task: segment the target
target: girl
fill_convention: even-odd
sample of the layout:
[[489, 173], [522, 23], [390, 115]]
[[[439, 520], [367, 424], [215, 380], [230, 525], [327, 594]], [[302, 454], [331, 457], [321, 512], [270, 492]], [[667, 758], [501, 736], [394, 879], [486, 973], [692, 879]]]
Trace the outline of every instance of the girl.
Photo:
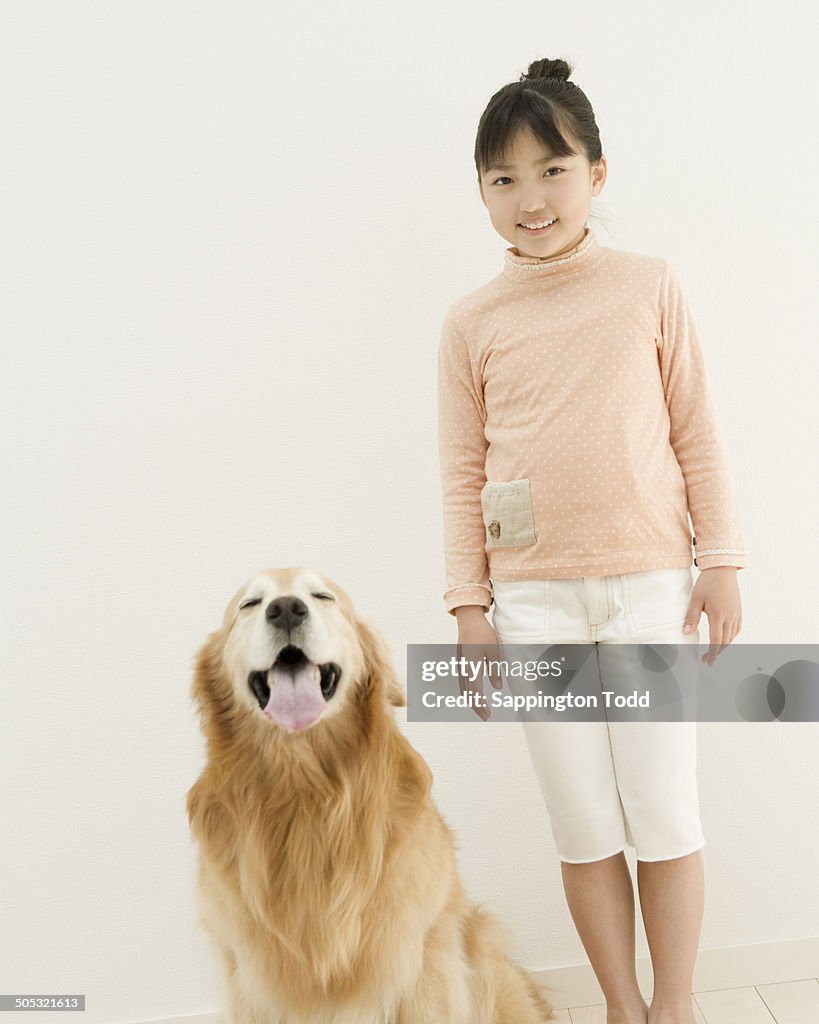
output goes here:
[[[601, 194], [607, 171], [593, 110], [564, 60], [540, 60], [492, 97], [479, 122], [474, 155], [480, 192], [495, 230], [509, 243], [500, 275], [452, 304], [444, 320], [439, 353], [439, 435], [447, 582], [445, 608], [457, 618], [458, 644], [479, 644], [495, 658], [498, 642], [696, 643], [700, 615], [707, 614], [710, 636], [708, 663], [738, 634], [742, 620], [736, 570], [745, 566], [744, 545], [702, 351], [678, 274], [667, 260], [602, 246], [587, 222], [592, 197]], [[608, 1024], [694, 1024], [691, 987], [703, 909], [702, 835], [696, 780], [696, 722], [523, 722], [527, 744], [549, 813], [570, 912], [606, 998]], [[636, 850], [638, 890], [655, 975], [651, 1007], [642, 999], [635, 973], [634, 897], [625, 846]]]

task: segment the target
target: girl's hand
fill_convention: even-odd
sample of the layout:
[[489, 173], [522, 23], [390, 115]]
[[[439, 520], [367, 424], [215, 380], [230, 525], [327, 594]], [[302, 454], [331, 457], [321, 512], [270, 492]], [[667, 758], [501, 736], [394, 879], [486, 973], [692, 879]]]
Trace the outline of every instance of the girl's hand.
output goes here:
[[[486, 660], [498, 661], [500, 656], [497, 636], [482, 607], [477, 606], [463, 606], [456, 609], [456, 616], [458, 624], [458, 639], [456, 651], [456, 658], [466, 658], [468, 675], [459, 674], [459, 686], [461, 694], [472, 693], [472, 708], [479, 717], [485, 721], [491, 717], [490, 709], [486, 703], [483, 688], [483, 678], [485, 674], [489, 676], [492, 686], [496, 689], [502, 689], [502, 684], [496, 663], [491, 669], [485, 664]], [[475, 669], [470, 667], [470, 662], [476, 667], [480, 662], [484, 670], [479, 672], [473, 680]], [[461, 651], [464, 644], [469, 647], [465, 654]]]
[[685, 620], [683, 633], [691, 633], [697, 626], [704, 611], [709, 621], [709, 648], [701, 660], [712, 667], [715, 659], [738, 634], [742, 624], [741, 603], [737, 579], [737, 568], [732, 566], [718, 566], [702, 570], [694, 586]]

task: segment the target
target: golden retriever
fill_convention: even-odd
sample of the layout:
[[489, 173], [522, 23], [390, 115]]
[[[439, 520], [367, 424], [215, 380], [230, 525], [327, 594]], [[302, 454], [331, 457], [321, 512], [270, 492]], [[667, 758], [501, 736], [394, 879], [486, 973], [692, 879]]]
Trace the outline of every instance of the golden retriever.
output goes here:
[[307, 568], [269, 569], [243, 585], [227, 606], [221, 627], [209, 635], [196, 659], [192, 692], [208, 747], [205, 769], [187, 795], [187, 815], [199, 849], [198, 895], [203, 927], [213, 935], [224, 969], [229, 1024], [539, 1024], [554, 1018], [535, 981], [504, 954], [509, 937], [496, 918], [468, 901], [458, 874], [452, 833], [431, 800], [431, 769], [399, 730], [391, 707], [407, 704], [382, 636], [357, 616], [349, 598], [334, 582]]

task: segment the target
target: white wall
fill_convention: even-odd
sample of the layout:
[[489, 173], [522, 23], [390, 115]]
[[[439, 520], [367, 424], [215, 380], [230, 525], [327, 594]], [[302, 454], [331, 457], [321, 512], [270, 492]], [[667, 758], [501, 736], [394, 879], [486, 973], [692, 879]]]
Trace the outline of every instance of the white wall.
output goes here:
[[[455, 621], [445, 614], [435, 422], [435, 356], [441, 319], [451, 301], [499, 273], [505, 242], [494, 233], [477, 194], [471, 155], [477, 120], [490, 95], [539, 56], [567, 56], [597, 112], [610, 174], [593, 222], [603, 244], [671, 257], [682, 272], [700, 327], [734, 471], [751, 564], [741, 573], [745, 642], [816, 641], [817, 379], [815, 137], [809, 6], [687, 5], [685, 11], [648, 4], [418, 3], [404, 9], [383, 5], [27, 1], [0, 9], [2, 134], [3, 509], [2, 819], [6, 828], [0, 862], [0, 992], [85, 992], [89, 1024], [193, 1014], [217, 1007], [219, 978], [197, 924], [184, 798], [203, 761], [188, 693], [192, 658], [240, 582], [267, 565], [309, 564], [335, 578], [390, 639], [403, 674], [405, 643], [453, 641]], [[708, 880], [703, 949], [819, 936], [817, 725], [704, 725], [700, 726], [700, 771]], [[459, 837], [461, 867], [470, 892], [508, 918], [527, 966], [543, 969], [585, 960], [565, 904], [547, 819], [518, 728], [404, 724], [435, 772], [437, 801]]]

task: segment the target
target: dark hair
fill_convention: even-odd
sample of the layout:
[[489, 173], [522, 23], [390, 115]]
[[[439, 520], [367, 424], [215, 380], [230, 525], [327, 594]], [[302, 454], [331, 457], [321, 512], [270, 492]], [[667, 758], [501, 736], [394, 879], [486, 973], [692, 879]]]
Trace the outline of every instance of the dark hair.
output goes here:
[[531, 63], [519, 81], [507, 84], [492, 96], [479, 121], [475, 146], [474, 157], [479, 181], [482, 171], [502, 161], [511, 138], [520, 129], [529, 129], [555, 156], [569, 156], [577, 153], [564, 136], [570, 135], [583, 150], [590, 164], [597, 162], [603, 153], [592, 106], [583, 92], [575, 83], [567, 81], [573, 70], [564, 59], [541, 59]]

